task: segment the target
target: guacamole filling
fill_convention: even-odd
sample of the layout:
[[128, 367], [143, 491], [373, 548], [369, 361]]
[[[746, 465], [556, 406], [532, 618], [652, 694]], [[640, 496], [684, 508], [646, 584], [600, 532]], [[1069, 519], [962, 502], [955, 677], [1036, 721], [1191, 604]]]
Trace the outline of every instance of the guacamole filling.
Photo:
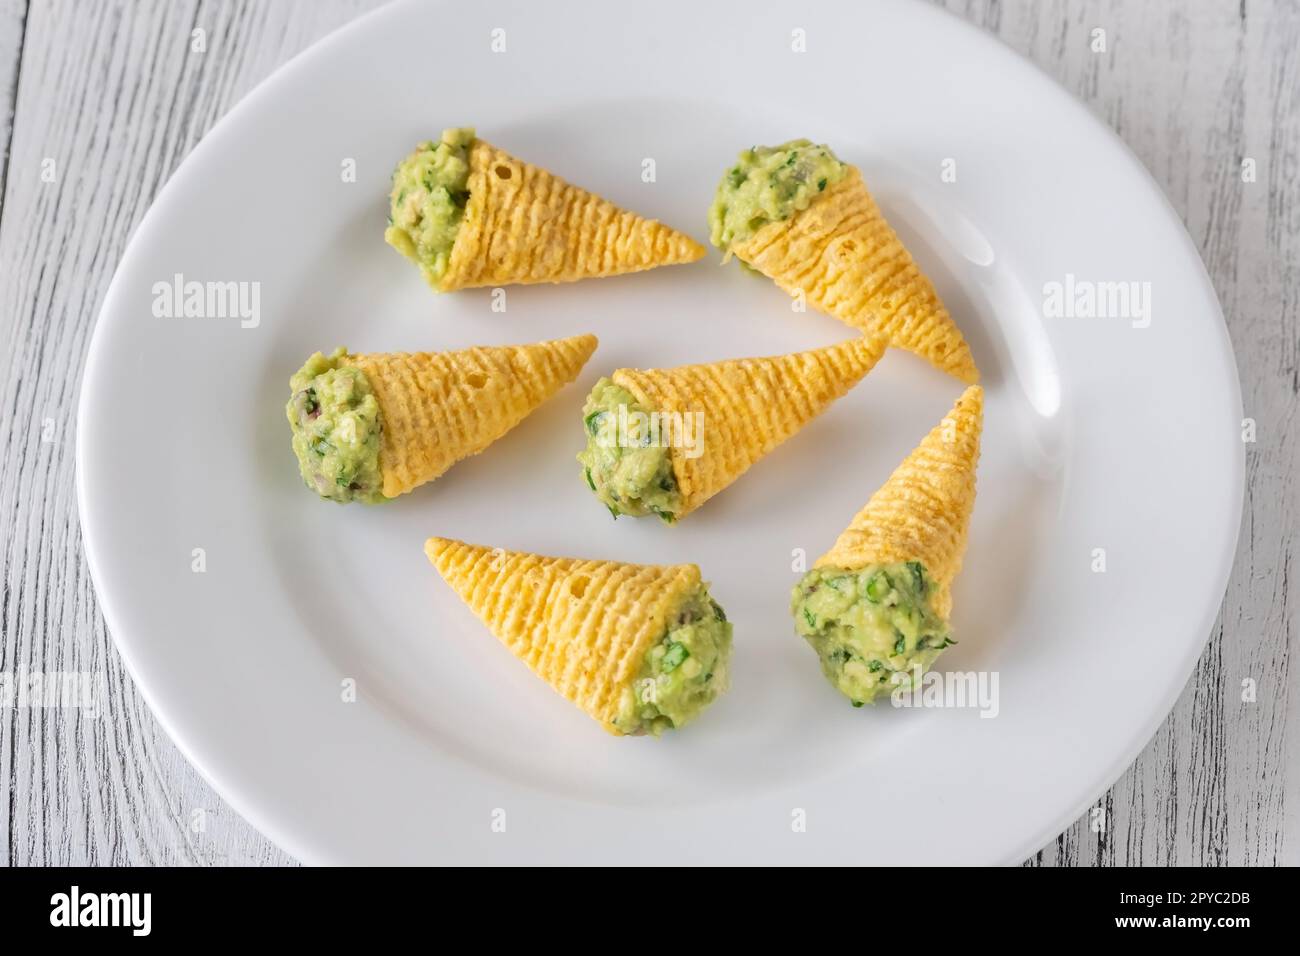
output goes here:
[[663, 637], [647, 651], [636, 679], [623, 691], [614, 725], [621, 733], [660, 735], [663, 731], [680, 727], [691, 721], [727, 688], [732, 629], [723, 610], [710, 596], [706, 585], [700, 584], [668, 615], [668, 627]]
[[669, 450], [662, 437], [656, 438], [649, 409], [641, 405], [631, 393], [603, 377], [595, 385], [584, 406], [584, 424], [587, 436], [587, 448], [578, 455], [587, 484], [616, 518], [621, 514], [640, 516], [654, 514], [667, 523], [673, 522], [681, 509], [681, 497], [674, 474]]
[[786, 220], [796, 212], [807, 208], [818, 195], [845, 175], [848, 167], [837, 159], [828, 146], [814, 144], [805, 139], [797, 139], [774, 147], [754, 147], [741, 153], [737, 163], [724, 175], [708, 213], [712, 243], [724, 252], [724, 262], [730, 259], [732, 244], [746, 240], [766, 224]]
[[345, 349], [339, 347], [330, 356], [316, 352], [290, 380], [292, 395], [285, 409], [292, 429], [292, 447], [299, 461], [300, 471], [306, 485], [324, 498], [339, 502], [363, 501], [372, 503], [383, 500], [379, 454], [382, 423], [379, 406], [364, 373], [359, 369], [343, 364], [348, 357]]
[[474, 128], [451, 128], [443, 131], [439, 142], [423, 142], [395, 169], [390, 197], [390, 217], [384, 240], [418, 266], [429, 284], [437, 289], [446, 271], [468, 200], [469, 148], [475, 137]]
[[927, 670], [943, 649], [953, 644], [946, 623], [931, 610], [932, 583], [921, 562], [875, 565], [852, 571], [834, 567], [817, 568], [807, 573], [793, 590], [791, 608], [798, 633], [807, 639], [820, 658], [822, 670], [829, 681], [857, 707], [900, 686], [909, 686], [916, 669]]

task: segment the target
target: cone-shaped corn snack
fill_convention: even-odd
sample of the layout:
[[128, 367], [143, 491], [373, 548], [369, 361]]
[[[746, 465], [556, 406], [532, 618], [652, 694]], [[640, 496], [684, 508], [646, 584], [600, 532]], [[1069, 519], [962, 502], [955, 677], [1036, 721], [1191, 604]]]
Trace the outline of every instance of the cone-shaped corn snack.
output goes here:
[[620, 369], [596, 383], [583, 411], [589, 446], [579, 455], [588, 485], [613, 513], [640, 516], [653, 513], [670, 523], [688, 514], [736, 480], [758, 460], [794, 434], [862, 379], [872, 369], [887, 347], [883, 337], [862, 337], [825, 348], [780, 356], [740, 359], [661, 370]]
[[933, 287], [880, 212], [856, 168], [839, 162], [827, 147], [797, 140], [775, 147], [758, 147], [741, 154], [739, 163], [725, 175], [710, 213], [714, 243], [765, 275], [791, 295], [803, 294], [809, 304], [853, 326], [887, 335], [891, 346], [911, 351], [968, 384], [978, 381], [979, 375], [968, 346]]
[[436, 478], [463, 458], [477, 454], [515, 426], [577, 375], [598, 344], [594, 335], [585, 335], [527, 345], [479, 347], [442, 353], [349, 354], [341, 347], [328, 357], [316, 352], [291, 380], [292, 396], [286, 408], [302, 475], [307, 485], [329, 500], [375, 502], [394, 497]]
[[440, 141], [423, 143], [396, 169], [390, 201], [390, 224], [385, 234], [387, 242], [418, 265], [428, 282], [438, 291], [519, 283], [565, 282], [645, 270], [658, 266], [692, 262], [702, 257], [705, 249], [689, 237], [658, 222], [640, 217], [476, 138], [472, 128], [444, 130]]
[[442, 576], [492, 633], [537, 675], [613, 734], [658, 733], [687, 723], [727, 688], [732, 629], [720, 607], [711, 599], [696, 565], [652, 566], [605, 561], [549, 557], [491, 548], [435, 537], [426, 541], [426, 554]]
[[797, 631], [817, 650], [827, 678], [858, 705], [918, 677], [952, 641], [948, 632], [952, 583], [961, 567], [975, 495], [975, 482], [982, 426], [983, 392], [977, 385], [966, 390], [948, 415], [903, 462], [796, 587], [791, 602]]

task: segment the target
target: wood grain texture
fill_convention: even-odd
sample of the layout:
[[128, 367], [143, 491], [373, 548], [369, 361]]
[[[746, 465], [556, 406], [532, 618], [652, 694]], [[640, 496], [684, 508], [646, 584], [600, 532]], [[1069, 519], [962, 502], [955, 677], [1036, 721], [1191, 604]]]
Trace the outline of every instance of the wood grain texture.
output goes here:
[[27, 0], [0, 0], [0, 216], [3, 216], [3, 200], [17, 94], [18, 77], [21, 69], [22, 49], [25, 32], [27, 9]]
[[[282, 61], [380, 0], [114, 0], [0, 0], [0, 450], [0, 672], [87, 671], [102, 676], [99, 717], [74, 709], [0, 708], [0, 864], [288, 864], [293, 862], [226, 807], [179, 755], [142, 702], [105, 632], [82, 556], [73, 483], [74, 406], [88, 337], [105, 290], [130, 234], [167, 177], [215, 121]], [[1033, 59], [1121, 135], [1151, 171], [1188, 227], [1219, 292], [1237, 353], [1246, 414], [1256, 420], [1257, 442], [1247, 446], [1247, 507], [1233, 577], [1209, 644], [1177, 706], [1143, 753], [1102, 801], [1106, 830], [1095, 833], [1087, 815], [1027, 862], [1032, 865], [1294, 864], [1300, 861], [1300, 766], [1287, 755], [1300, 743], [1300, 701], [1293, 670], [1298, 637], [1289, 583], [1295, 579], [1297, 412], [1300, 366], [1300, 10], [1289, 0], [1164, 0], [1142, 4], [1111, 0], [935, 0]], [[207, 52], [189, 49], [193, 30], [206, 30]], [[1242, 182], [1242, 159], [1255, 160], [1257, 181]], [[1097, 27], [1106, 30], [1106, 52], [1089, 47]], [[1255, 702], [1242, 701], [1242, 680], [1257, 683]], [[54, 160], [55, 183], [40, 179], [46, 159]]]

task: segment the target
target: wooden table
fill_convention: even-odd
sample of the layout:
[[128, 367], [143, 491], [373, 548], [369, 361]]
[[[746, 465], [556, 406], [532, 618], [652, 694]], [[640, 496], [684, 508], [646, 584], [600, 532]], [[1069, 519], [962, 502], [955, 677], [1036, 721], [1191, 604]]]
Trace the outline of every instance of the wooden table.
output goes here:
[[[135, 227], [167, 178], [214, 123], [277, 66], [326, 33], [379, 3], [369, 0], [0, 0], [0, 521], [0, 671], [102, 672], [109, 689], [97, 719], [75, 709], [0, 708], [0, 862], [11, 864], [286, 864], [294, 862], [223, 804], [162, 733], [126, 673], [104, 626], [82, 554], [73, 479], [76, 401], [88, 339], [107, 285]], [[1127, 142], [1159, 181], [1200, 249], [1227, 316], [1243, 386], [1245, 414], [1256, 420], [1256, 442], [1247, 446], [1246, 508], [1234, 572], [1207, 648], [1176, 707], [1135, 763], [1101, 800], [1106, 827], [1096, 833], [1088, 813], [1027, 862], [1041, 865], [1300, 864], [1300, 703], [1295, 606], [1300, 367], [1300, 7], [1288, 0], [943, 0], [944, 5], [1035, 61], [1087, 104]], [[192, 30], [205, 30], [206, 52], [191, 52]], [[1243, 183], [1242, 159], [1254, 159], [1257, 179]], [[1093, 50], [1097, 28], [1106, 30], [1106, 52]], [[1242, 700], [1244, 680], [1256, 681], [1255, 700]]]

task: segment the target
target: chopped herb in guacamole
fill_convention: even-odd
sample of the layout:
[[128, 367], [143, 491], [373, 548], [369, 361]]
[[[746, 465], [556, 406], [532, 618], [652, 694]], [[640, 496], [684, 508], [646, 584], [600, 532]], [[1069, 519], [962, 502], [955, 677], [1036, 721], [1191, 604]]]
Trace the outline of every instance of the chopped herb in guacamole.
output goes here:
[[741, 153], [737, 162], [724, 175], [708, 214], [712, 243], [724, 251], [724, 261], [730, 258], [732, 244], [746, 240], [768, 223], [782, 221], [808, 206], [819, 193], [844, 177], [848, 167], [837, 159], [827, 145], [816, 145], [805, 139], [798, 139], [773, 147], [754, 147]]
[[390, 223], [385, 233], [385, 241], [418, 265], [428, 283], [437, 290], [446, 271], [468, 200], [469, 148], [475, 137], [474, 128], [451, 128], [443, 131], [439, 142], [423, 142], [395, 169], [390, 197]]
[[654, 514], [667, 523], [672, 523], [681, 508], [681, 498], [674, 474], [668, 446], [653, 441], [649, 428], [650, 410], [640, 405], [632, 394], [607, 378], [601, 378], [587, 398], [583, 412], [587, 446], [578, 456], [586, 483], [617, 519], [620, 514], [639, 516]]
[[729, 679], [728, 668], [731, 650], [732, 628], [721, 608], [712, 599], [703, 583], [691, 593], [669, 614], [667, 632], [646, 653], [636, 679], [623, 693], [614, 726], [623, 733], [660, 735], [664, 730], [679, 728], [692, 720], [727, 688]]
[[930, 601], [932, 584], [922, 564], [916, 561], [897, 564], [875, 565], [852, 571], [831, 567], [817, 568], [807, 573], [793, 590], [791, 608], [797, 630], [817, 652], [826, 678], [857, 707], [911, 680], [914, 668], [928, 669], [943, 649], [953, 644], [946, 623], [932, 611]]
[[340, 347], [328, 356], [316, 352], [290, 380], [292, 395], [285, 409], [292, 429], [292, 447], [299, 461], [301, 474], [307, 486], [324, 498], [339, 502], [361, 501], [371, 503], [384, 500], [379, 455], [382, 424], [379, 406], [364, 373], [358, 368], [345, 364], [348, 352]]

